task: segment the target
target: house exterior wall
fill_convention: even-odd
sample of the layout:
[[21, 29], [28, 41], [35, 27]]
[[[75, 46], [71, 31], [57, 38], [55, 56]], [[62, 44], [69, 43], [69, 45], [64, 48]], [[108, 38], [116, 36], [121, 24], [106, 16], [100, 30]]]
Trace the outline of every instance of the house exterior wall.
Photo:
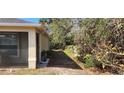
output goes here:
[[39, 38], [39, 56], [40, 58], [40, 54], [42, 50], [49, 50], [49, 39], [47, 35], [45, 35], [42, 31], [35, 31], [37, 30], [33, 27], [18, 27], [14, 26], [12, 27], [4, 26], [0, 26], [0, 32], [15, 32], [16, 34], [16, 31], [19, 35], [19, 42], [18, 40], [19, 44], [19, 56], [15, 57], [12, 57], [4, 58], [5, 63], [7, 62], [8, 64], [13, 63], [23, 64], [27, 64], [29, 68], [36, 68], [36, 58], [37, 60], [36, 53], [36, 33], [38, 32]]
[[36, 49], [37, 51], [36, 42], [36, 31], [29, 31], [28, 34], [28, 68], [33, 69], [37, 68], [36, 67], [36, 65], [37, 61], [36, 63], [37, 59], [37, 57], [36, 53], [37, 55], [36, 51], [37, 53]]
[[41, 41], [41, 51], [43, 50], [47, 50], [45, 51], [49, 50], [49, 38], [42, 33], [41, 34], [41, 39], [40, 37]]
[[44, 35], [43, 33], [39, 33], [39, 62], [41, 59], [41, 53], [43, 50], [47, 50], [45, 51], [49, 50], [49, 40], [48, 36]]

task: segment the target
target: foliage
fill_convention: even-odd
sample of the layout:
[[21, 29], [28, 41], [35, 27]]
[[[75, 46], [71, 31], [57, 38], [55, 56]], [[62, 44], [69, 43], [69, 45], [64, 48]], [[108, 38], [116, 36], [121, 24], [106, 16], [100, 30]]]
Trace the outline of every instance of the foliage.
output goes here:
[[38, 21], [43, 24], [46, 23], [48, 24], [51, 23], [52, 20], [49, 18], [42, 18]]
[[64, 48], [66, 44], [71, 44], [74, 42], [72, 41], [73, 35], [72, 37], [70, 33], [70, 35], [68, 34], [71, 30], [71, 29], [73, 26], [71, 20], [72, 19], [63, 18], [65, 19], [50, 19], [53, 21], [50, 23], [50, 27], [52, 31], [51, 37], [50, 42], [51, 40], [51, 47], [54, 48]]
[[87, 67], [94, 67], [95, 66], [93, 58], [91, 54], [86, 54], [84, 58], [84, 64], [85, 62], [84, 66]]
[[[120, 68], [124, 70], [124, 66], [122, 66], [124, 63], [124, 56], [122, 56], [124, 52], [124, 19], [118, 18], [90, 18], [80, 19], [78, 24], [80, 27], [79, 31], [71, 33], [73, 26], [74, 28], [75, 23], [73, 23], [72, 19], [67, 18], [61, 19], [56, 19], [52, 18], [54, 19], [48, 19], [50, 20], [46, 22], [48, 22], [51, 29], [52, 33], [50, 37], [50, 44], [52, 48], [64, 48], [68, 45], [72, 45], [70, 48], [74, 53], [79, 55], [78, 57], [81, 62], [85, 62], [86, 67], [91, 67], [93, 66], [105, 69], [108, 67], [110, 67], [115, 70], [116, 69], [119, 73], [119, 70]], [[43, 19], [42, 21], [44, 22]], [[77, 18], [76, 20], [78, 20]]]
[[50, 39], [51, 43], [50, 41], [51, 44], [50, 44], [52, 48], [63, 48], [65, 45], [65, 37], [63, 33], [62, 29], [58, 28], [56, 25], [52, 25], [52, 27], [51, 27], [53, 31], [51, 37], [50, 35]]
[[[79, 23], [81, 28], [79, 32], [78, 31], [75, 38], [75, 42], [79, 47], [80, 59], [82, 62], [86, 61], [86, 60], [84, 60], [85, 57], [90, 54], [94, 59], [95, 65], [93, 66], [99, 65], [100, 67], [102, 63], [102, 68], [106, 68], [107, 66], [111, 66], [115, 68], [120, 64], [119, 60], [115, 57], [112, 56], [113, 52], [117, 57], [119, 55], [117, 54], [122, 54], [124, 50], [124, 19], [103, 19], [97, 18], [98, 19], [93, 18], [95, 19], [85, 19]], [[92, 60], [87, 60], [88, 63], [89, 62]], [[123, 57], [122, 59], [124, 59]]]
[[68, 33], [65, 38], [65, 41], [66, 45], [74, 45], [74, 35], [75, 37], [74, 33]]

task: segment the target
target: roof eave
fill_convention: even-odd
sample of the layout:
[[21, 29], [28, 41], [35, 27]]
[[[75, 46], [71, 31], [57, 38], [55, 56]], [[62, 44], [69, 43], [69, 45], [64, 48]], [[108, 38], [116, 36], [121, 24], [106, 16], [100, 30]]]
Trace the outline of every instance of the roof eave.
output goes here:
[[0, 26], [22, 26], [25, 27], [23, 26], [34, 27], [41, 27], [41, 24], [29, 23], [0, 23]]
[[49, 37], [48, 33], [44, 31], [46, 30], [45, 29], [41, 24], [31, 23], [0, 23], [0, 26], [11, 26], [24, 27], [34, 27], [39, 29], [43, 29], [41, 30]]

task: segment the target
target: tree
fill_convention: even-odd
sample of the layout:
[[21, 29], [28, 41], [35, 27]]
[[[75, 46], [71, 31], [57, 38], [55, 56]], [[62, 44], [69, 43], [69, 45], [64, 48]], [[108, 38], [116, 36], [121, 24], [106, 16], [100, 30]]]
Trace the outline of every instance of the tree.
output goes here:
[[71, 29], [73, 26], [72, 20], [67, 18], [61, 18], [63, 19], [59, 18], [52, 18], [54, 19], [49, 19], [51, 20], [49, 25], [51, 29], [52, 33], [51, 38], [51, 43], [52, 47], [56, 48], [54, 47], [59, 48], [64, 48], [66, 44], [67, 39], [71, 39], [69, 38], [67, 38], [67, 34], [71, 32]]

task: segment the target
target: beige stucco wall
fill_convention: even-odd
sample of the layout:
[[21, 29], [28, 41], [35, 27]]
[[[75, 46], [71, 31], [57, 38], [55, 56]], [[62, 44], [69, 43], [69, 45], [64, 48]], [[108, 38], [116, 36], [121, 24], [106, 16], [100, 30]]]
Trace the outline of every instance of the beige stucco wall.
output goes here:
[[49, 40], [47, 36], [42, 33], [41, 34], [41, 49], [44, 50], [49, 50]]
[[41, 53], [43, 50], [47, 50], [45, 51], [49, 50], [49, 37], [45, 35], [43, 34], [45, 33], [39, 33], [39, 62], [41, 59]]

